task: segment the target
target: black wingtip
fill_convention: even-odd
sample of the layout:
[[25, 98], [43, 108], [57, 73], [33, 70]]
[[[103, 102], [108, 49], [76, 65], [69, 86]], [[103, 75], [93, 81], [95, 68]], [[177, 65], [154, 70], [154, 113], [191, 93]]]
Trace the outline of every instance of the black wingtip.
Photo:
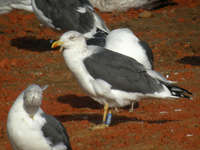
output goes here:
[[167, 86], [173, 96], [184, 98], [191, 99], [193, 98], [190, 96], [194, 95], [189, 91], [185, 89], [181, 88], [177, 86]]

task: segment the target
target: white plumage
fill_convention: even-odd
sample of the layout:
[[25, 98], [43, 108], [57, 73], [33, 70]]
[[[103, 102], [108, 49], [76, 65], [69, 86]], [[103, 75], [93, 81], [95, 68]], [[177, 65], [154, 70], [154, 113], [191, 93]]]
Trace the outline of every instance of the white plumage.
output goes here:
[[34, 12], [33, 11], [31, 3], [31, 0], [0, 0], [0, 14], [8, 13], [9, 12], [13, 10], [14, 9], [20, 9], [25, 10], [30, 12]]
[[[144, 65], [146, 69], [152, 69], [153, 67], [153, 54], [151, 48], [145, 49], [140, 42], [141, 41], [130, 29], [126, 28], [120, 28], [111, 31], [106, 38], [105, 48], [119, 53], [130, 57], [136, 60], [140, 63]], [[147, 54], [150, 53], [150, 56]]]
[[172, 4], [173, 3], [168, 0], [90, 0], [91, 4], [95, 7], [99, 9], [99, 10], [104, 12], [121, 11], [125, 11], [131, 8], [137, 8], [154, 9], [164, 5]]

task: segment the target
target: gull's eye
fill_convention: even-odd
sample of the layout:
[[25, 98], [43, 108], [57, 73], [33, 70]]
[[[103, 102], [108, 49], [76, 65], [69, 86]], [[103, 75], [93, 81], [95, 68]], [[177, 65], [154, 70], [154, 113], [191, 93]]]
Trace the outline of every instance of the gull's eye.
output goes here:
[[73, 36], [68, 37], [70, 38], [68, 39], [73, 40], [77, 37], [73, 35]]

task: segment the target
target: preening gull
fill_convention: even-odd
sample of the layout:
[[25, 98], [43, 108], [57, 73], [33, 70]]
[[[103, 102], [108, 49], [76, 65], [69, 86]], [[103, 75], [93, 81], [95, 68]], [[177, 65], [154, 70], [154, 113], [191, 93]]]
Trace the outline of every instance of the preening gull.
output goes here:
[[131, 8], [141, 8], [150, 10], [158, 8], [163, 6], [175, 4], [175, 3], [170, 0], [90, 0], [91, 4], [95, 7], [99, 9], [99, 10], [104, 12], [121, 11], [125, 11]]
[[120, 29], [115, 29], [110, 32], [106, 38], [105, 47], [105, 48], [133, 58], [139, 62], [139, 63], [143, 64], [146, 69], [153, 69], [153, 54], [152, 50], [146, 42], [139, 39], [130, 29], [126, 28], [118, 28]]
[[109, 31], [104, 22], [98, 14], [94, 11], [93, 7], [88, 0], [32, 0], [32, 5], [34, 12], [40, 21], [44, 24], [56, 30], [65, 32], [70, 30], [74, 30], [84, 34], [85, 37], [89, 39], [97, 37], [98, 39], [102, 37], [105, 41], [105, 37]]
[[44, 113], [40, 107], [42, 100], [42, 95], [43, 91], [48, 87], [46, 86], [42, 88], [36, 84], [32, 84], [27, 88], [19, 95], [8, 113], [7, 128], [8, 137], [14, 150], [71, 150], [69, 138], [65, 129], [63, 125], [56, 119], [54, 117]]
[[60, 50], [62, 50], [65, 61], [68, 67], [77, 79], [81, 87], [86, 91], [89, 96], [99, 103], [104, 105], [104, 110], [103, 123], [94, 128], [103, 128], [108, 126], [108, 122], [107, 117], [108, 108], [113, 107], [122, 107], [128, 105], [133, 101], [135, 101], [145, 97], [168, 98], [190, 98], [190, 92], [184, 89], [177, 86], [173, 82], [166, 79], [157, 72], [151, 69], [147, 69], [140, 63], [136, 60], [132, 58], [122, 54], [108, 50], [102, 47], [96, 46], [87, 46], [85, 38], [83, 35], [75, 31], [69, 31], [61, 36], [60, 39], [52, 44], [52, 48], [59, 46], [61, 46]]
[[20, 9], [25, 10], [30, 12], [34, 11], [32, 9], [31, 0], [0, 0], [0, 14], [8, 13], [9, 12], [13, 10], [14, 9]]

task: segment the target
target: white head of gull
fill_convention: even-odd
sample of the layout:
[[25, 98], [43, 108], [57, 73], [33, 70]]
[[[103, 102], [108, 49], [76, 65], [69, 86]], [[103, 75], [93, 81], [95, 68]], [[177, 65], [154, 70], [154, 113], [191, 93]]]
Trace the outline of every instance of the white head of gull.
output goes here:
[[83, 35], [75, 31], [70, 31], [63, 34], [58, 41], [54, 42], [51, 47], [61, 46], [63, 53], [64, 58], [67, 65], [78, 81], [81, 87], [86, 91], [89, 96], [99, 103], [104, 105], [105, 111], [104, 110], [103, 124], [99, 125], [94, 128], [103, 128], [109, 126], [106, 124], [107, 120], [107, 113], [109, 107], [123, 107], [130, 104], [133, 101], [137, 101], [141, 99], [146, 97], [165, 98], [190, 98], [190, 92], [184, 89], [177, 86], [173, 82], [166, 79], [157, 72], [153, 70], [145, 68], [143, 64], [132, 58], [110, 50], [97, 46], [87, 46], [85, 38]]

